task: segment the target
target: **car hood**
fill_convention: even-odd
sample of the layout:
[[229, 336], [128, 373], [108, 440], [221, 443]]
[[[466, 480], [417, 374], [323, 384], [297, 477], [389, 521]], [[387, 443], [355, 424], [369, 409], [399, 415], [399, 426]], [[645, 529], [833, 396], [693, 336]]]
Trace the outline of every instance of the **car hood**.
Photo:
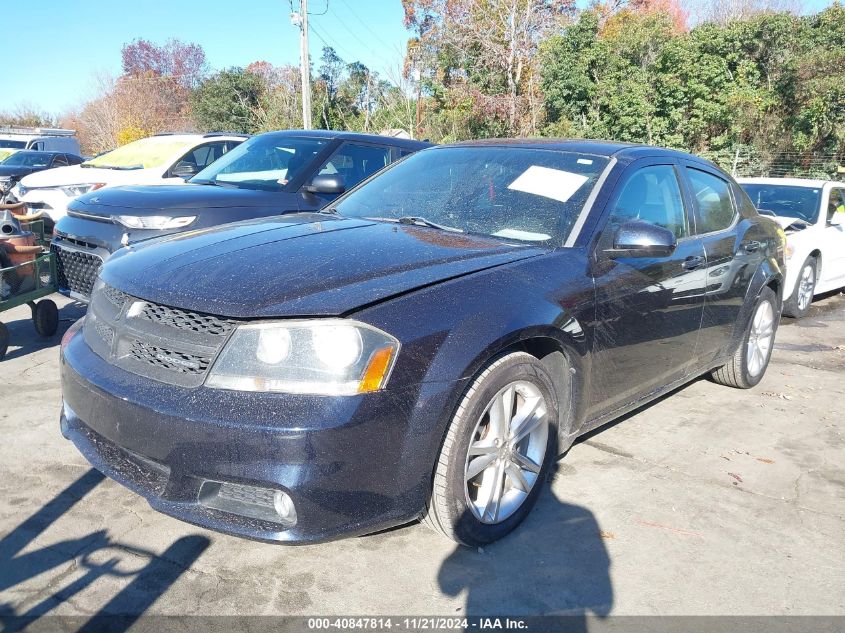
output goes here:
[[103, 182], [109, 184], [134, 183], [145, 170], [126, 170], [104, 169], [92, 167], [83, 167], [79, 165], [74, 165], [43, 170], [26, 176], [21, 182], [26, 188], [53, 187], [64, 186], [74, 184], [82, 184]]
[[166, 210], [194, 210], [208, 208], [264, 208], [278, 205], [284, 193], [195, 184], [177, 185], [121, 186], [92, 192], [76, 198], [69, 208], [94, 215], [110, 216], [116, 208], [133, 210], [133, 215], [159, 215]]
[[0, 177], [8, 177], [10, 176], [15, 177], [24, 175], [29, 174], [33, 171], [33, 167], [21, 166], [8, 166], [0, 165]]
[[164, 305], [222, 316], [248, 318], [342, 315], [373, 303], [429, 285], [544, 253], [546, 249], [502, 241], [494, 238], [457, 234], [430, 228], [360, 220], [322, 214], [300, 213], [194, 231], [156, 240], [141, 247], [122, 249], [109, 259], [100, 274], [105, 282], [134, 296]]

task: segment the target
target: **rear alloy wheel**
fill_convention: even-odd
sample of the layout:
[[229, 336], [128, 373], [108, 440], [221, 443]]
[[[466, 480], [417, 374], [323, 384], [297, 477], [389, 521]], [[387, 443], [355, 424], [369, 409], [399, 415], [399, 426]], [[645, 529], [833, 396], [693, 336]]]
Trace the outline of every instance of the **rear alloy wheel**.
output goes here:
[[490, 364], [474, 381], [465, 395], [450, 425], [436, 470], [427, 523], [459, 543], [475, 546], [495, 541], [512, 531], [527, 515], [536, 501], [550, 464], [555, 458], [558, 406], [554, 385], [548, 370], [538, 359], [526, 353], [516, 352], [502, 357]]
[[765, 373], [771, 357], [778, 323], [777, 298], [774, 292], [766, 286], [760, 293], [747, 329], [742, 341], [730, 362], [712, 372], [712, 377], [717, 383], [738, 388], [750, 388], [759, 383]]
[[790, 300], [785, 303], [783, 312], [787, 316], [795, 318], [801, 318], [807, 315], [810, 309], [815, 291], [818, 265], [815, 257], [809, 256], [803, 265]]

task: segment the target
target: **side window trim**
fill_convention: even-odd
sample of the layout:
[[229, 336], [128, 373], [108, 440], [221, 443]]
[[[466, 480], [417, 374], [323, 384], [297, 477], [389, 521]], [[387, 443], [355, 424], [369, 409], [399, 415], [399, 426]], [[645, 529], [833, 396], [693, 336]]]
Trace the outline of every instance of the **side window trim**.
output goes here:
[[[694, 236], [698, 237], [714, 235], [720, 233], [733, 229], [738, 224], [740, 217], [738, 202], [732, 185], [730, 181], [725, 179], [724, 175], [708, 166], [700, 163], [684, 160], [683, 163], [683, 178], [689, 190], [696, 229]], [[703, 225], [699, 204], [692, 185], [689, 179], [689, 170], [696, 170], [712, 177], [717, 178], [725, 183], [731, 202], [733, 214], [731, 223], [726, 227], [712, 231], [704, 232], [698, 232]]]

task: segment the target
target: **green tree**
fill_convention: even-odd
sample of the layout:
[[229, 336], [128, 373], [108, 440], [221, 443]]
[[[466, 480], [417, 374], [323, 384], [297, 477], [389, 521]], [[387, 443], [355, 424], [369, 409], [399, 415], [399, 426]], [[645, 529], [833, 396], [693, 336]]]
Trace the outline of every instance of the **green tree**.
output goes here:
[[231, 68], [219, 72], [202, 82], [191, 96], [191, 103], [194, 120], [200, 129], [206, 131], [225, 131], [251, 133], [258, 131], [260, 124], [258, 113], [264, 96], [264, 84], [258, 75], [240, 68]]

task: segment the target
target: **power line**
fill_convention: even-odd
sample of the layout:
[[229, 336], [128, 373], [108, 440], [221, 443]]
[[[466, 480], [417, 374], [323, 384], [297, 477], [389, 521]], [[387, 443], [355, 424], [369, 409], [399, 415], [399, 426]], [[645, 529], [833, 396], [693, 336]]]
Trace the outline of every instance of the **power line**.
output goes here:
[[375, 33], [366, 23], [363, 19], [359, 17], [356, 11], [344, 0], [340, 0], [347, 8], [350, 12], [361, 25], [372, 35], [378, 40], [381, 36]]

